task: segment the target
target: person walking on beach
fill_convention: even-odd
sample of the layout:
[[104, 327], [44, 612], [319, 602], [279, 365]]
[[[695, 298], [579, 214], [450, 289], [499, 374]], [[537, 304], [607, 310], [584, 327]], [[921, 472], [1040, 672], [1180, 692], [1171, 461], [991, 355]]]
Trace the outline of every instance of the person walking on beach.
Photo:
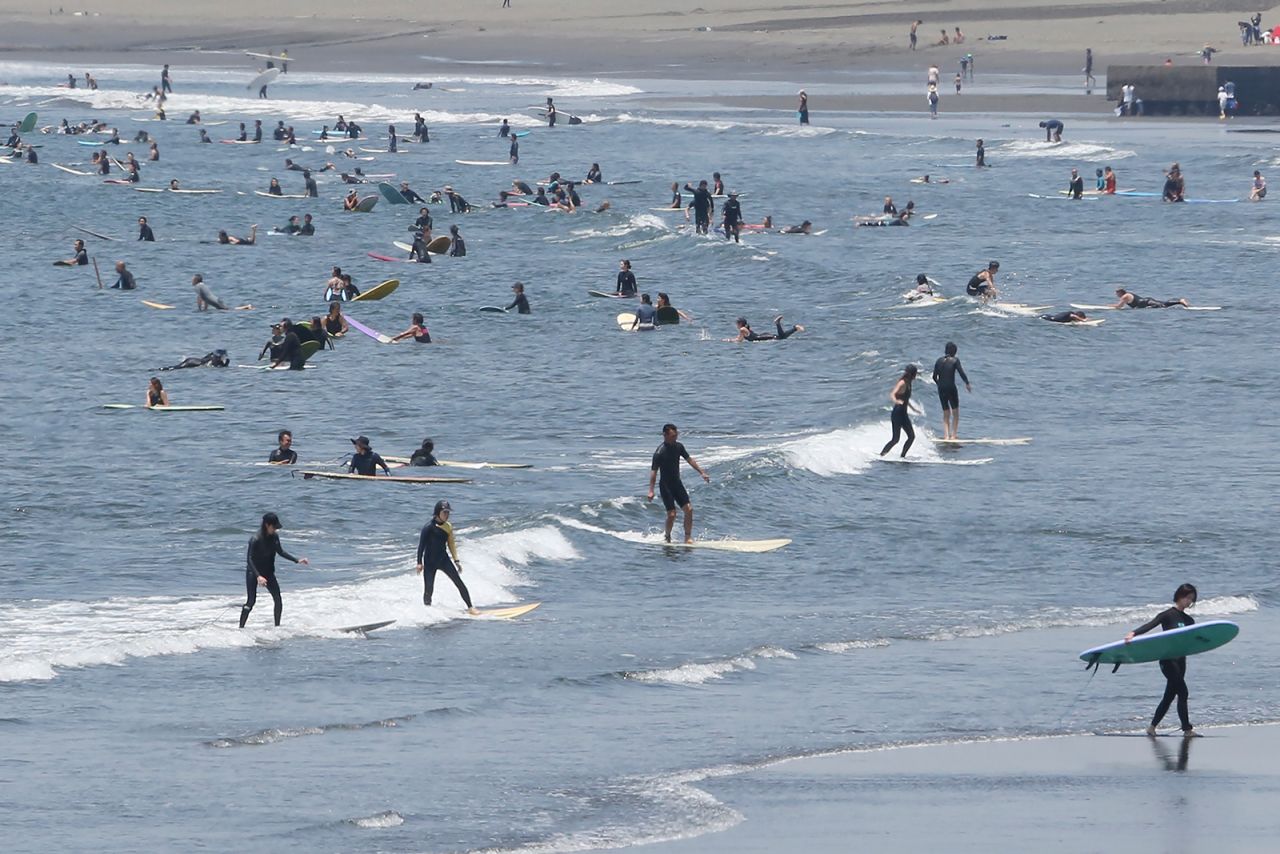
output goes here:
[[270, 512], [263, 515], [259, 530], [249, 541], [246, 556], [246, 581], [247, 599], [242, 608], [239, 623], [240, 628], [244, 628], [250, 613], [255, 605], [258, 586], [265, 586], [272, 597], [274, 606], [274, 623], [277, 627], [281, 624], [282, 606], [281, 591], [275, 575], [275, 558], [277, 554], [297, 564], [310, 565], [307, 558], [295, 558], [283, 549], [277, 532], [283, 527], [276, 513]]
[[475, 615], [479, 613], [473, 605], [468, 589], [460, 577], [462, 569], [456, 546], [454, 532], [450, 523], [451, 507], [450, 502], [441, 500], [436, 503], [431, 520], [421, 530], [416, 556], [416, 572], [423, 575], [424, 586], [423, 603], [430, 608], [432, 604], [436, 571], [444, 572], [454, 584], [467, 608], [468, 614]]
[[502, 8], [510, 8], [511, 4], [510, 0], [503, 0]]
[[[1197, 736], [1189, 719], [1188, 706], [1189, 691], [1185, 680], [1186, 672], [1186, 657], [1173, 659], [1159, 660], [1159, 667], [1166, 680], [1165, 691], [1146, 730], [1147, 736], [1155, 736], [1157, 728], [1175, 699], [1182, 732], [1185, 737]], [[1194, 585], [1185, 582], [1176, 589], [1174, 597], [1174, 606], [1163, 611], [1150, 621], [1128, 633], [1124, 639], [1126, 643], [1158, 626], [1164, 631], [1194, 625], [1194, 619], [1184, 612], [1196, 603], [1198, 594]]]
[[809, 125], [809, 114], [807, 94], [804, 90], [800, 90], [799, 95], [798, 116], [800, 125]]
[[673, 423], [666, 423], [662, 429], [663, 441], [653, 453], [647, 498], [650, 502], [654, 499], [655, 484], [660, 472], [661, 476], [658, 486], [666, 511], [664, 540], [670, 543], [677, 507], [684, 511], [684, 543], [692, 543], [693, 508], [688, 494], [680, 478], [680, 459], [682, 458], [709, 483], [710, 477], [689, 454], [683, 444], [678, 441], [678, 428]]
[[[916, 436], [908, 414], [913, 382], [919, 371], [915, 364], [908, 364], [893, 388], [890, 395], [893, 406], [891, 415], [892, 437], [879, 454], [884, 457], [898, 442], [901, 435], [904, 431], [907, 437], [900, 455], [904, 459]], [[915, 408], [918, 414], [923, 414], [922, 410]]]
[[1091, 94], [1092, 87], [1096, 84], [1096, 80], [1093, 74], [1093, 56], [1091, 48], [1087, 48], [1085, 56], [1085, 65], [1083, 69], [1085, 80], [1086, 94]]
[[917, 30], [919, 25], [924, 22], [921, 20], [916, 20], [910, 25], [909, 38], [910, 50], [915, 51], [917, 48]]
[[958, 373], [963, 381], [967, 392], [971, 392], [970, 382], [957, 356], [957, 345], [953, 342], [947, 342], [944, 349], [944, 356], [939, 358], [935, 363], [932, 374], [932, 379], [936, 386], [942, 410], [944, 430], [944, 440], [958, 440], [959, 399], [958, 388], [955, 378]]

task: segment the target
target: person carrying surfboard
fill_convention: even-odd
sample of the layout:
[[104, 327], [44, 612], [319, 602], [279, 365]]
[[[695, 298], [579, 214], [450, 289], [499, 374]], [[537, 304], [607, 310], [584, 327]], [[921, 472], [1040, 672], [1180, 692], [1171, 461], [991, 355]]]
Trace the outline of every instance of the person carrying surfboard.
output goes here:
[[264, 585], [272, 596], [274, 607], [274, 623], [277, 627], [281, 624], [282, 608], [281, 591], [275, 575], [275, 558], [277, 554], [297, 564], [310, 565], [307, 557], [297, 558], [284, 551], [277, 532], [282, 528], [278, 515], [272, 511], [263, 515], [259, 530], [249, 541], [246, 556], [246, 584], [247, 598], [241, 612], [239, 626], [243, 629], [256, 602], [257, 588]]
[[[1198, 736], [1189, 720], [1188, 703], [1189, 692], [1186, 683], [1186, 656], [1178, 658], [1159, 661], [1160, 669], [1166, 679], [1166, 687], [1161, 700], [1146, 731], [1147, 736], [1155, 736], [1157, 729], [1175, 698], [1182, 731], [1185, 738]], [[1195, 620], [1184, 612], [1196, 603], [1198, 596], [1197, 588], [1188, 582], [1177, 587], [1173, 598], [1174, 606], [1163, 611], [1150, 621], [1128, 633], [1124, 639], [1126, 643], [1158, 626], [1164, 631], [1194, 625]]]
[[664, 540], [670, 542], [678, 506], [684, 513], [684, 543], [692, 543], [693, 508], [688, 494], [680, 478], [680, 459], [682, 458], [709, 483], [710, 477], [689, 454], [683, 444], [678, 441], [678, 428], [672, 422], [662, 426], [663, 441], [653, 453], [647, 496], [647, 500], [652, 502], [655, 494], [655, 483], [661, 473], [661, 480], [657, 482], [666, 512]]
[[474, 607], [467, 587], [460, 577], [462, 569], [453, 530], [449, 520], [452, 508], [448, 501], [440, 501], [435, 504], [432, 518], [421, 530], [416, 556], [416, 572], [423, 575], [424, 585], [423, 601], [425, 606], [431, 607], [433, 596], [436, 571], [444, 572], [454, 584], [467, 608], [467, 614], [476, 615], [480, 612]]

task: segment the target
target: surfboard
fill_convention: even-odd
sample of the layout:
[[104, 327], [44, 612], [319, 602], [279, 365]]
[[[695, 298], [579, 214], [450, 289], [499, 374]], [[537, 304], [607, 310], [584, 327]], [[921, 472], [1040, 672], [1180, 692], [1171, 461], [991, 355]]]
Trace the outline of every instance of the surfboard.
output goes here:
[[940, 305], [948, 301], [946, 297], [927, 297], [917, 300], [907, 302], [888, 307], [891, 309], [899, 309], [922, 308]]
[[748, 540], [710, 540], [696, 541], [692, 543], [674, 542], [664, 542], [655, 544], [668, 548], [705, 549], [743, 553], [762, 553], [777, 550], [791, 543], [792, 539], [780, 538], [778, 539]]
[[255, 144], [259, 144], [258, 140], [220, 139], [219, 138], [218, 143], [223, 144], [240, 145]]
[[104, 404], [103, 408], [112, 410], [141, 409], [159, 412], [197, 412], [222, 411], [226, 408], [221, 405], [179, 405], [146, 407], [132, 404]]
[[336, 630], [343, 632], [363, 634], [392, 625], [397, 622], [395, 619], [356, 626], [342, 627]]
[[145, 300], [141, 300], [142, 304], [156, 309], [166, 310], [175, 308], [173, 307], [175, 306], [143, 299]]
[[635, 296], [626, 296], [615, 293], [606, 292], [595, 290], [588, 290], [587, 292], [589, 296], [600, 298], [617, 299], [635, 299]]
[[[1096, 305], [1076, 304], [1072, 303], [1070, 307], [1085, 310], [1100, 311], [1105, 310], [1116, 310], [1114, 305]], [[1222, 306], [1188, 306], [1174, 305], [1167, 308], [1179, 308], [1189, 311], [1218, 311], [1222, 310]]]
[[368, 257], [384, 262], [412, 263], [408, 258], [393, 257], [371, 251], [366, 253]]
[[511, 607], [492, 609], [480, 609], [478, 614], [469, 616], [476, 617], [485, 617], [499, 619], [511, 619], [528, 613], [540, 606], [541, 602], [536, 602]]
[[1070, 306], [1075, 309], [1094, 311], [1115, 310], [1114, 305], [1099, 305], [1079, 304], [1071, 303]]
[[[269, 364], [265, 365], [249, 365], [241, 364], [236, 367], [244, 369], [252, 369], [262, 371], [286, 371], [291, 370], [290, 364], [273, 365]], [[304, 364], [304, 369], [314, 369], [318, 366], [308, 364]], [[269, 464], [273, 466], [278, 464]]]
[[363, 212], [369, 212], [373, 210], [379, 200], [379, 196], [369, 196], [359, 201], [355, 209], [356, 211]]
[[79, 226], [71, 226], [76, 230], [86, 234], [88, 234], [96, 238], [108, 241], [115, 241], [116, 239], [103, 234], [92, 231]]
[[500, 166], [509, 165], [509, 161], [491, 161], [463, 160], [459, 159], [454, 162], [461, 165], [476, 166]]
[[1073, 326], [1099, 326], [1106, 321], [1103, 319], [1087, 319], [1083, 321], [1077, 321], [1066, 323], [1058, 324], [1056, 325]]
[[437, 483], [471, 483], [470, 479], [457, 477], [409, 476], [371, 476], [349, 473], [301, 470], [293, 473], [302, 475], [304, 479], [325, 479], [367, 481], [422, 484]]
[[1183, 657], [1209, 651], [1225, 645], [1239, 634], [1239, 626], [1232, 621], [1216, 620], [1161, 632], [1141, 635], [1128, 642], [1118, 641], [1087, 649], [1079, 654], [1079, 658], [1092, 666], [1099, 664], [1124, 664], [1142, 663]]
[[970, 445], [1024, 445], [1028, 444], [1032, 441], [1032, 437], [1017, 437], [1015, 438], [977, 438], [955, 439], [935, 439], [937, 443], [957, 446]]
[[108, 143], [101, 141], [81, 140], [77, 140], [77, 144], [84, 146], [95, 147], [100, 147], [105, 145]]
[[280, 56], [268, 54], [251, 52], [246, 51], [245, 55], [251, 57], [282, 62], [291, 62], [290, 58], [286, 56]]
[[73, 175], [82, 176], [88, 176], [93, 173], [78, 170], [70, 167], [55, 163], [51, 164], [54, 168]]
[[383, 282], [363, 292], [359, 295], [353, 298], [352, 302], [357, 301], [371, 301], [380, 300], [393, 292], [399, 287], [400, 283], [398, 279], [391, 279]]
[[448, 251], [451, 240], [448, 236], [440, 236], [431, 240], [427, 245], [428, 252], [435, 255], [443, 255]]
[[482, 306], [477, 310], [483, 313], [499, 313], [506, 314], [508, 309], [498, 306]]
[[632, 327], [636, 320], [636, 314], [629, 312], [622, 312], [617, 315], [615, 319], [617, 324], [621, 330], [625, 332], [642, 331], [653, 331], [652, 327], [642, 329], [638, 326]]
[[270, 68], [255, 76], [246, 86], [246, 90], [252, 91], [259, 89], [275, 80], [281, 73], [280, 68]]
[[23, 119], [19, 126], [19, 133], [29, 133], [33, 131], [38, 121], [38, 114], [35, 112], [30, 112]]
[[[533, 469], [533, 464], [478, 462], [469, 462], [453, 460], [437, 460], [439, 467], [461, 468], [477, 470], [484, 469]], [[399, 465], [408, 466], [411, 458], [407, 457], [384, 455], [385, 461]]]
[[407, 252], [412, 250], [412, 244], [404, 241], [393, 241], [394, 246], [403, 250]]
[[254, 195], [274, 199], [293, 199], [293, 200], [309, 198], [306, 194], [275, 194], [265, 191], [254, 191]]
[[397, 205], [410, 204], [399, 191], [398, 189], [391, 184], [386, 182], [380, 182], [377, 186], [379, 191], [382, 195], [390, 204]]
[[305, 362], [322, 349], [321, 343], [317, 341], [306, 341], [301, 343], [300, 348], [300, 352], [302, 355], [304, 366], [305, 368]]
[[605, 182], [607, 186], [614, 186], [638, 184], [642, 181], [637, 179], [635, 180], [631, 180], [609, 181]]

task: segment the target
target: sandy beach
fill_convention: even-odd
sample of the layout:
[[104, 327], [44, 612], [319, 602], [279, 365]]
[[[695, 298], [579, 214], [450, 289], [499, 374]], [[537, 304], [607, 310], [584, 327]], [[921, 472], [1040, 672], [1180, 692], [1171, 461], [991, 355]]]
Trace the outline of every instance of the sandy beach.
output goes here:
[[[736, 852], [821, 851], [864, 850], [978, 852], [1014, 850], [1047, 852], [1188, 851], [1208, 849], [1235, 854], [1273, 852], [1280, 824], [1273, 807], [1280, 790], [1280, 776], [1272, 759], [1280, 747], [1280, 725], [1205, 728], [1202, 738], [1114, 733], [1034, 739], [919, 746], [848, 753], [785, 762], [741, 775], [712, 779], [695, 784], [739, 812], [745, 819], [727, 831], [649, 848], [658, 852]], [[1000, 840], [1017, 840], [1015, 849]]]
[[[0, 4], [0, 59], [64, 59], [75, 67], [113, 62], [239, 64], [242, 51], [288, 51], [301, 69], [332, 71], [355, 69], [423, 76], [508, 61], [557, 73], [816, 82], [849, 80], [849, 73], [922, 70], [933, 63], [952, 71], [960, 55], [973, 52], [978, 72], [1079, 74], [1086, 46], [1094, 49], [1097, 72], [1111, 63], [1197, 62], [1194, 53], [1206, 42], [1219, 47], [1219, 64], [1277, 64], [1280, 47], [1241, 47], [1234, 24], [1257, 10], [1244, 0], [1173, 0], [1169, 2], [1088, 3], [1005, 2], [960, 8], [938, 2], [896, 11], [879, 2], [777, 6], [755, 0], [742, 3], [703, 3], [692, 9], [662, 0], [627, 5], [568, 0], [549, 8], [516, 0], [506, 9], [497, 0], [481, 5], [444, 4], [439, 16], [429, 17], [421, 5], [395, 0], [353, 17], [349, 3], [278, 3], [275, 15], [265, 16], [258, 4], [237, 0], [198, 10], [139, 0], [105, 0], [85, 15], [33, 13], [28, 6], [7, 0]], [[944, 28], [951, 38], [957, 26], [966, 34], [964, 45], [938, 46]], [[907, 49], [911, 21], [920, 19], [918, 51]], [[1264, 26], [1275, 20], [1263, 10]]]

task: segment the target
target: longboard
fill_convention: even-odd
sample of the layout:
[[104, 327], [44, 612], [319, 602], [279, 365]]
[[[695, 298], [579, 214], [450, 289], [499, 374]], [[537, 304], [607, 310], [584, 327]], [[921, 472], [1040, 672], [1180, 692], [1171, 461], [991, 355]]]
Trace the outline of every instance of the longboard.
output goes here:
[[29, 112], [24, 118], [19, 126], [19, 133], [29, 133], [33, 131], [38, 121], [38, 114], [35, 112]]
[[778, 539], [750, 540], [710, 540], [696, 541], [692, 543], [674, 542], [664, 542], [656, 544], [669, 548], [706, 549], [745, 553], [763, 553], [779, 549], [791, 543], [792, 539], [780, 538]]
[[90, 176], [92, 173], [75, 169], [70, 167], [55, 163], [51, 164], [54, 168], [73, 175], [82, 176]]
[[325, 479], [367, 481], [422, 484], [439, 483], [471, 483], [470, 479], [458, 477], [410, 476], [370, 476], [351, 473], [313, 471], [309, 470], [301, 470], [294, 473], [302, 475], [305, 480], [314, 478]]
[[345, 316], [349, 326], [383, 344], [389, 344], [393, 342], [391, 337], [369, 327], [348, 315]]
[[483, 313], [500, 313], [504, 314], [508, 313], [506, 308], [495, 306], [482, 306], [477, 310]]
[[355, 208], [356, 211], [361, 212], [369, 212], [373, 210], [379, 200], [379, 196], [369, 196], [359, 201]]
[[503, 608], [479, 610], [478, 614], [470, 616], [486, 617], [500, 619], [511, 619], [530, 612], [540, 606], [541, 602], [534, 602], [521, 605]]
[[1090, 665], [1107, 664], [1142, 663], [1183, 657], [1208, 651], [1226, 644], [1236, 637], [1240, 626], [1230, 621], [1216, 620], [1156, 633], [1139, 636], [1128, 642], [1118, 641], [1092, 648], [1079, 654], [1079, 658]]
[[270, 68], [255, 76], [246, 86], [246, 90], [252, 91], [260, 88], [265, 85], [269, 84], [277, 78], [281, 74], [281, 69], [277, 68]]
[[[1070, 307], [1085, 310], [1100, 311], [1105, 310], [1116, 310], [1114, 305], [1096, 305], [1076, 304], [1072, 303]], [[1222, 306], [1188, 306], [1174, 305], [1167, 308], [1179, 308], [1190, 311], [1218, 311], [1222, 310]]]
[[396, 620], [387, 620], [368, 624], [338, 628], [338, 631], [350, 633], [356, 633], [363, 634], [395, 624]]
[[142, 304], [152, 308], [164, 310], [173, 309], [175, 306], [143, 299], [145, 300], [141, 300]]
[[380, 182], [377, 186], [379, 191], [389, 204], [396, 205], [404, 205], [409, 203], [394, 185], [386, 182]]
[[131, 404], [105, 404], [102, 408], [113, 410], [142, 409], [159, 412], [195, 412], [222, 411], [226, 408], [221, 405], [178, 405], [145, 407]]
[[936, 443], [959, 446], [966, 445], [1024, 445], [1028, 444], [1032, 441], [1032, 437], [1018, 437], [1016, 438], [977, 438], [955, 439], [936, 439]]
[[625, 296], [620, 294], [600, 291], [596, 290], [588, 290], [587, 292], [589, 296], [600, 298], [617, 299], [635, 299], [635, 296]]
[[373, 301], [380, 300], [393, 292], [398, 288], [400, 283], [398, 279], [391, 279], [381, 283], [378, 285], [363, 292], [351, 300], [351, 302], [360, 301]]
[[[452, 460], [438, 460], [438, 466], [443, 467], [474, 469], [528, 469], [533, 468], [532, 464], [501, 463], [485, 462], [468, 462]], [[410, 457], [389, 456], [388, 455], [383, 457], [386, 462], [401, 465], [410, 465]]]
[[465, 160], [458, 159], [454, 162], [461, 165], [476, 166], [502, 166], [509, 165], [509, 161], [487, 161]]
[[275, 194], [265, 191], [254, 191], [255, 195], [268, 198], [277, 199], [291, 199], [295, 200], [308, 198], [308, 196], [304, 194]]
[[71, 226], [76, 230], [100, 239], [108, 241], [115, 241], [116, 239], [103, 234], [99, 233], [77, 226]]
[[439, 255], [445, 254], [450, 246], [451, 240], [448, 236], [439, 236], [428, 242], [427, 249], [430, 254]]

